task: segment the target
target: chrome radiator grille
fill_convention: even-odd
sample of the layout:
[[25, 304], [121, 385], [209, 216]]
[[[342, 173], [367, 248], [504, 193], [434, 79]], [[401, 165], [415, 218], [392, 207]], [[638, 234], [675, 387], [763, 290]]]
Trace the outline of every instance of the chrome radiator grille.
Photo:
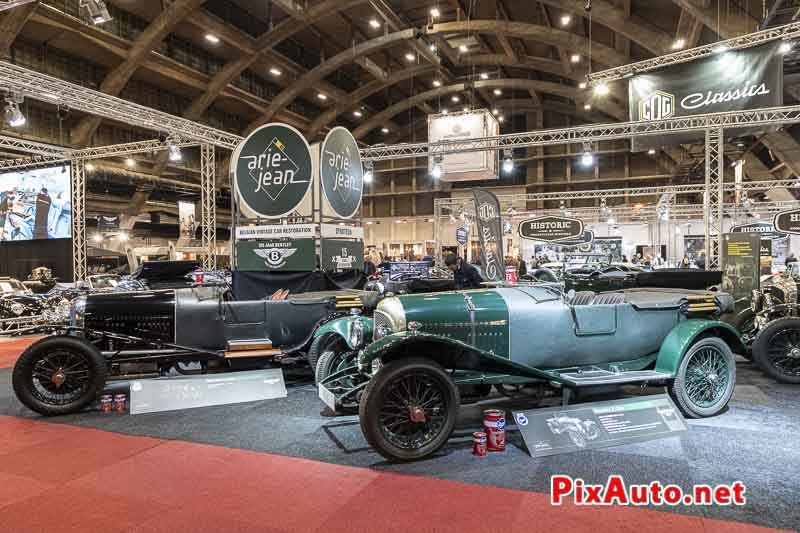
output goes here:
[[377, 309], [374, 313], [373, 338], [376, 341], [375, 336], [380, 328], [383, 326], [387, 327], [391, 331], [393, 331], [393, 325], [391, 320], [389, 316], [382, 312]]

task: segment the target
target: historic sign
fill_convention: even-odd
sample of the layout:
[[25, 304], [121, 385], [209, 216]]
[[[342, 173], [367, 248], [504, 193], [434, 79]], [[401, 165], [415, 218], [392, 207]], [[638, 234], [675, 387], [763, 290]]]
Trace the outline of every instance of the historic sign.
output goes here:
[[323, 239], [321, 246], [321, 266], [323, 270], [340, 272], [355, 269], [362, 270], [363, 266], [364, 246], [363, 241], [359, 241], [335, 239]]
[[499, 201], [494, 194], [486, 190], [475, 188], [473, 192], [477, 216], [476, 221], [479, 240], [482, 266], [486, 277], [491, 281], [501, 281], [505, 279], [505, 266], [503, 256], [502, 235], [502, 225]]
[[327, 224], [323, 223], [321, 226], [321, 238], [347, 238], [364, 239], [364, 228], [360, 226], [356, 226], [335, 224]]
[[578, 246], [587, 245], [591, 244], [594, 240], [594, 232], [591, 230], [585, 230], [582, 235], [574, 239], [569, 239], [557, 242], [559, 246]]
[[456, 229], [456, 240], [459, 245], [465, 245], [468, 243], [469, 235], [469, 229], [467, 226], [463, 226]]
[[639, 397], [517, 412], [513, 412], [514, 419], [532, 457], [537, 457], [614, 446], [674, 436], [687, 431], [688, 427], [679, 411], [667, 395], [658, 395], [645, 398]]
[[271, 123], [260, 127], [251, 133], [238, 148], [232, 161], [232, 178], [242, 211], [249, 217], [278, 218], [289, 214], [297, 208], [310, 188], [312, 180], [312, 163], [309, 145], [299, 131], [285, 124]]
[[777, 213], [774, 218], [773, 223], [775, 230], [783, 233], [792, 234], [800, 234], [800, 209], [795, 209]]
[[236, 238], [239, 240], [258, 239], [296, 238], [314, 238], [317, 226], [314, 224], [274, 224], [272, 225], [264, 225], [240, 226], [236, 228]]
[[584, 232], [583, 222], [581, 220], [569, 217], [555, 216], [542, 216], [520, 222], [519, 229], [519, 234], [522, 238], [544, 242], [548, 242], [561, 244], [562, 241], [571, 241], [583, 236]]
[[352, 135], [345, 127], [335, 127], [327, 135], [321, 147], [320, 166], [320, 177], [323, 191], [330, 207], [339, 218], [350, 218], [357, 213], [361, 203], [363, 190], [363, 170], [358, 146]]
[[758, 233], [762, 239], [776, 240], [788, 237], [787, 233], [776, 232], [773, 223], [764, 221], [757, 222], [746, 224], [741, 224], [732, 226], [730, 232], [733, 233]]
[[313, 238], [295, 239], [245, 240], [237, 242], [237, 270], [246, 271], [313, 271], [315, 267], [315, 242]]

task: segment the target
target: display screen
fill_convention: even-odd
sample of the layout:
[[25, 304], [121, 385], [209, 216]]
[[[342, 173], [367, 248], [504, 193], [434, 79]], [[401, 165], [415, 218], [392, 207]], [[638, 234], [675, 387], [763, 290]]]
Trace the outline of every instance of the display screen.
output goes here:
[[69, 165], [59, 167], [24, 170], [0, 174], [0, 242], [11, 241], [22, 241], [38, 239], [62, 239], [71, 237], [72, 209], [70, 199], [71, 174]]

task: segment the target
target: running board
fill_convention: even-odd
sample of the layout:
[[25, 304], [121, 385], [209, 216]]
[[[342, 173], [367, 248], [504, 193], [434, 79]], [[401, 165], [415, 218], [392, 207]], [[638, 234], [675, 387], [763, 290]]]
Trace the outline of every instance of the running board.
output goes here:
[[245, 339], [229, 340], [227, 346], [227, 351], [241, 351], [264, 350], [268, 350], [274, 348], [271, 340], [267, 338], [263, 339]]
[[558, 375], [566, 384], [576, 386], [608, 385], [645, 382], [651, 381], [655, 382], [673, 379], [672, 375], [652, 370], [613, 372], [601, 369], [592, 368], [585, 370], [579, 370], [567, 372], [560, 372]]

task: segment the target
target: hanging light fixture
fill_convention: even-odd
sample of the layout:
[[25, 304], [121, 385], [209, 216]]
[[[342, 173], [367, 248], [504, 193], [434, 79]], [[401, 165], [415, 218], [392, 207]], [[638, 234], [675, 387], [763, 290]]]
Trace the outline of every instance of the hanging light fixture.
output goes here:
[[504, 149], [503, 166], [503, 170], [507, 175], [514, 171], [513, 151], [512, 149]]
[[168, 148], [169, 160], [173, 162], [182, 161], [182, 153], [180, 147], [175, 144], [171, 141], [168, 141]]
[[363, 179], [364, 183], [372, 183], [374, 176], [374, 166], [373, 161], [364, 161], [364, 172]]
[[434, 160], [433, 165], [431, 169], [431, 177], [435, 179], [439, 179], [443, 176], [444, 172], [442, 161], [443, 161], [443, 157], [440, 153], [434, 156], [433, 162]]
[[6, 97], [5, 120], [10, 127], [20, 127], [24, 126], [26, 122], [26, 118], [20, 109], [19, 105], [23, 100], [21, 96], [16, 96], [12, 94]]
[[79, 5], [80, 9], [84, 11], [93, 24], [98, 25], [103, 24], [112, 20], [113, 20], [104, 1], [105, 0], [81, 0]]
[[588, 167], [594, 165], [594, 157], [591, 150], [591, 146], [586, 142], [583, 147], [584, 151], [580, 159], [581, 165]]

